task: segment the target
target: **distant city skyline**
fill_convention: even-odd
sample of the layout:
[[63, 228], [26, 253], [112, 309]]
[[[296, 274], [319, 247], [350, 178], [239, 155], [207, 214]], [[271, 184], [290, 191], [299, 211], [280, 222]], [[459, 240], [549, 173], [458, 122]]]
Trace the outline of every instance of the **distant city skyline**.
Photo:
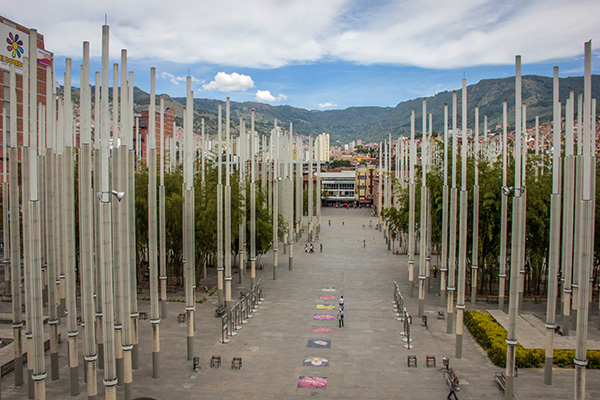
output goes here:
[[[600, 13], [600, 2], [591, 0], [559, 1], [538, 0], [518, 1], [472, 0], [450, 2], [439, 0], [421, 1], [293, 0], [283, 2], [270, 0], [189, 3], [177, 1], [166, 3], [155, 0], [122, 2], [110, 0], [101, 5], [64, 0], [49, 2], [25, 0], [4, 5], [2, 16], [37, 30], [44, 35], [46, 48], [55, 53], [57, 80], [62, 83], [66, 56], [72, 58], [74, 67], [81, 62], [82, 41], [90, 41], [92, 71], [99, 70], [101, 29], [106, 13], [111, 32], [111, 63], [120, 62], [120, 49], [128, 49], [128, 69], [134, 72], [135, 85], [148, 92], [150, 67], [157, 68], [157, 92], [176, 97], [185, 96], [186, 75], [193, 76], [194, 97], [224, 100], [227, 96], [238, 102], [253, 101], [318, 110], [339, 109], [355, 106], [395, 106], [399, 102], [459, 88], [464, 76], [471, 85], [483, 79], [501, 78], [514, 75], [514, 56], [522, 55], [523, 74], [551, 76], [553, 66], [559, 66], [561, 77], [583, 75], [583, 43], [600, 39], [597, 17]], [[600, 50], [593, 51], [593, 73], [600, 73]], [[73, 86], [79, 86], [79, 76], [73, 76]]]

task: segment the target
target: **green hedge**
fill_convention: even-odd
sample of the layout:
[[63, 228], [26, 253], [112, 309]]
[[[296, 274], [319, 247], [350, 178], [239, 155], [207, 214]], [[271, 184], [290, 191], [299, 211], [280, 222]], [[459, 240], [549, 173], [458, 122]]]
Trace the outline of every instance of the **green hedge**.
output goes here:
[[[502, 367], [506, 367], [506, 358], [507, 346], [506, 342], [507, 332], [501, 325], [496, 322], [490, 314], [473, 311], [471, 312], [465, 312], [464, 322], [467, 327], [478, 343], [486, 350], [491, 361], [497, 366]], [[544, 364], [545, 358], [545, 349], [525, 349], [521, 344], [517, 344], [516, 355], [516, 366], [519, 368], [535, 368], [540, 367]], [[554, 349], [553, 363], [560, 367], [565, 367], [570, 368], [574, 366], [573, 361], [575, 354], [575, 350], [568, 350]], [[600, 369], [600, 351], [587, 350], [588, 366], [589, 369]]]

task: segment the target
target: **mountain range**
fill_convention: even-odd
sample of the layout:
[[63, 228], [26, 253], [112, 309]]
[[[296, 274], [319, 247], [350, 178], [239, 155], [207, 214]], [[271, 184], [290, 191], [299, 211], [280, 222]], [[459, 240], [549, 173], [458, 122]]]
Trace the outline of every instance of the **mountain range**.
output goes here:
[[[448, 104], [449, 110], [450, 126], [452, 115], [452, 91], [444, 91], [429, 97], [419, 98], [401, 102], [394, 107], [351, 107], [341, 110], [308, 110], [285, 105], [277, 106], [255, 102], [230, 102], [231, 112], [232, 133], [237, 135], [240, 118], [244, 118], [248, 129], [251, 111], [255, 110], [256, 131], [260, 134], [267, 134], [273, 126], [276, 118], [279, 126], [288, 129], [292, 122], [294, 133], [315, 136], [324, 132], [330, 134], [332, 144], [337, 143], [343, 144], [360, 138], [364, 143], [382, 141], [391, 133], [393, 138], [410, 135], [410, 111], [415, 110], [415, 130], [421, 132], [422, 99], [427, 100], [427, 113], [432, 113], [434, 132], [443, 132], [444, 104]], [[502, 121], [502, 102], [507, 100], [509, 125], [514, 124], [515, 109], [515, 77], [495, 79], [486, 79], [474, 84], [467, 86], [468, 114], [468, 128], [474, 128], [475, 106], [479, 106], [480, 126], [483, 130], [483, 117], [488, 116], [488, 129], [494, 132]], [[527, 122], [530, 127], [538, 115], [541, 123], [552, 120], [553, 79], [549, 77], [530, 75], [522, 76], [522, 97], [523, 105], [527, 106]], [[194, 128], [198, 133], [204, 117], [206, 132], [212, 136], [217, 132], [217, 114], [218, 104], [223, 104], [223, 118], [225, 115], [224, 102], [220, 100], [194, 98]], [[572, 90], [577, 103], [577, 96], [583, 92], [583, 77], [568, 77], [560, 79], [559, 99], [563, 107], [563, 117], [567, 97]], [[165, 107], [174, 108], [177, 124], [181, 125], [186, 98], [172, 98], [165, 94], [156, 96], [165, 98]], [[150, 98], [149, 94], [138, 88], [134, 89], [134, 106], [137, 112], [147, 108]], [[600, 98], [600, 75], [592, 75], [592, 98]], [[460, 127], [462, 89], [457, 89], [458, 127]], [[78, 90], [74, 89], [73, 96], [78, 103]]]

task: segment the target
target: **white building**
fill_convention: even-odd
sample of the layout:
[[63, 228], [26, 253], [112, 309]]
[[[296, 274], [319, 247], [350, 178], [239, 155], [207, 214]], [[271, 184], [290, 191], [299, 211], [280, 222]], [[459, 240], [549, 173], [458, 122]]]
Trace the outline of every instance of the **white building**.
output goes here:
[[328, 162], [330, 159], [329, 154], [330, 156], [330, 135], [326, 133], [321, 133], [315, 140], [314, 151], [316, 161], [317, 157], [321, 162]]

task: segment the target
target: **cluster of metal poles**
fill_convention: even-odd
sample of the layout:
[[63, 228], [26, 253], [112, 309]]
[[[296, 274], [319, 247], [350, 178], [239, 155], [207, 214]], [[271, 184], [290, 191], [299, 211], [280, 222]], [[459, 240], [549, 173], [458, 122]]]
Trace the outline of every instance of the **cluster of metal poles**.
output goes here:
[[[479, 159], [492, 160], [500, 155], [503, 164], [501, 215], [499, 266], [499, 308], [503, 310], [507, 278], [509, 285], [509, 320], [507, 340], [506, 398], [512, 398], [514, 391], [514, 376], [517, 339], [516, 330], [518, 311], [522, 307], [525, 282], [526, 171], [528, 148], [526, 106], [522, 104], [521, 57], [516, 56], [515, 88], [514, 183], [510, 187], [507, 174], [508, 132], [507, 101], [503, 103], [502, 142], [495, 145], [487, 139], [487, 117], [484, 116], [483, 151], [480, 147], [480, 123], [479, 108], [475, 107], [475, 128], [471, 146], [469, 141], [467, 120], [467, 88], [465, 78], [462, 83], [462, 128], [458, 130], [457, 92], [452, 92], [452, 122], [449, 130], [448, 104], [444, 106], [444, 127], [443, 146], [432, 147], [431, 113], [427, 124], [427, 105], [424, 99], [422, 112], [420, 221], [418, 225], [420, 266], [415, 272], [416, 246], [415, 195], [417, 152], [415, 137], [415, 111], [411, 112], [410, 140], [400, 138], [395, 145], [396, 161], [395, 173], [396, 183], [402, 189], [408, 188], [408, 296], [413, 297], [415, 273], [419, 279], [418, 315], [423, 316], [425, 295], [429, 288], [429, 274], [431, 267], [431, 201], [427, 184], [427, 174], [432, 163], [443, 161], [442, 226], [440, 300], [447, 313], [447, 333], [456, 335], [455, 357], [462, 358], [463, 326], [467, 277], [467, 218], [468, 212], [467, 159], [470, 153], [474, 159], [472, 256], [471, 265], [471, 304], [476, 304], [479, 261]], [[596, 102], [591, 97], [591, 41], [585, 45], [585, 72], [583, 93], [579, 95], [577, 121], [575, 117], [575, 97], [572, 91], [566, 101], [564, 160], [561, 150], [562, 138], [558, 67], [554, 68], [554, 79], [552, 167], [553, 174], [548, 271], [548, 295], [546, 321], [546, 342], [545, 383], [552, 384], [553, 338], [556, 327], [556, 301], [559, 285], [562, 290], [562, 334], [577, 327], [575, 398], [583, 398], [585, 392], [586, 340], [587, 324], [592, 291], [593, 234], [596, 184], [595, 135]], [[386, 208], [391, 208], [391, 166], [393, 143], [389, 140], [380, 144], [378, 213]], [[511, 245], [508, 249], [508, 204], [512, 198]], [[539, 117], [536, 118], [534, 152], [539, 156]], [[544, 171], [543, 161], [536, 157], [535, 176]], [[457, 184], [457, 159], [461, 155], [460, 193]], [[576, 154], [573, 144], [576, 130], [579, 140]], [[389, 227], [383, 226], [383, 233], [390, 243]], [[451, 168], [451, 187], [448, 181], [448, 168]], [[448, 160], [449, 147], [452, 155], [451, 167]], [[449, 131], [453, 134], [450, 144]]]

